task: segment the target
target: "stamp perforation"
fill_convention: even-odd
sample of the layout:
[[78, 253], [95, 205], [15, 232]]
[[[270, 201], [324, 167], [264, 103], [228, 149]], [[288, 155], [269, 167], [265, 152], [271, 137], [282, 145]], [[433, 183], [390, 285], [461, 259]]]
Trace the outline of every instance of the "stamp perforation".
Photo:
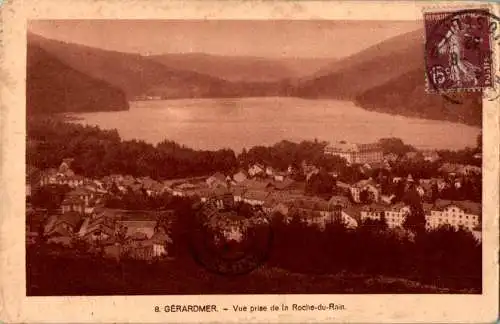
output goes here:
[[[493, 72], [496, 68], [496, 60], [493, 49], [494, 40], [491, 31], [491, 6], [463, 7], [456, 11], [449, 7], [443, 10], [424, 8], [423, 11], [425, 31], [425, 64], [426, 68], [425, 79], [425, 90], [429, 93], [479, 92], [488, 89], [495, 89]], [[487, 20], [480, 22], [481, 17]]]

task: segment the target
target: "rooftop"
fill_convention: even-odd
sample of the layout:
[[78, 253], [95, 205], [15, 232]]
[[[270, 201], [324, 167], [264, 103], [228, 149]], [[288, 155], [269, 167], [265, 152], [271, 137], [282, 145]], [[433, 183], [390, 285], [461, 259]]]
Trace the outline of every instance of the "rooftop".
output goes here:
[[382, 151], [380, 144], [376, 143], [361, 144], [357, 144], [345, 142], [339, 142], [332, 144], [328, 145], [325, 149], [326, 151], [346, 153], [368, 152], [377, 151]]
[[475, 215], [481, 215], [482, 213], [482, 204], [471, 201], [466, 200], [464, 201], [456, 201], [437, 199], [432, 209], [436, 210], [443, 210], [450, 206], [455, 206], [463, 210], [464, 212]]

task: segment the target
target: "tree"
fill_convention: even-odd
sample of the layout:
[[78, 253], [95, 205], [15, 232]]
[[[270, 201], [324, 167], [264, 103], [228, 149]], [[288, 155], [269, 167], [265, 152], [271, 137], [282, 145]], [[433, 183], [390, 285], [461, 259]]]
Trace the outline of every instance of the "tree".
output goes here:
[[398, 155], [400, 156], [406, 154], [406, 153], [411, 151], [415, 151], [415, 148], [409, 145], [404, 144], [404, 143], [401, 139], [392, 137], [393, 138], [383, 138], [379, 140], [379, 144], [381, 145], [382, 149], [385, 154], [389, 153], [393, 153]]
[[308, 194], [320, 196], [324, 196], [328, 198], [331, 196], [336, 186], [336, 180], [332, 176], [325, 172], [319, 172], [318, 174], [312, 175], [308, 181], [307, 181], [305, 190]]
[[373, 202], [374, 198], [373, 193], [366, 189], [363, 189], [360, 193], [360, 202], [364, 204], [369, 204]]
[[424, 232], [426, 223], [425, 214], [421, 200], [421, 198], [417, 191], [415, 187], [411, 187], [408, 191], [402, 201], [410, 207], [410, 211], [408, 215], [407, 215], [403, 224], [404, 228], [413, 232], [416, 234], [420, 234]]
[[34, 206], [44, 208], [51, 212], [57, 210], [60, 206], [66, 194], [70, 189], [67, 185], [47, 185], [49, 186], [44, 186], [35, 191], [32, 196], [31, 202]]

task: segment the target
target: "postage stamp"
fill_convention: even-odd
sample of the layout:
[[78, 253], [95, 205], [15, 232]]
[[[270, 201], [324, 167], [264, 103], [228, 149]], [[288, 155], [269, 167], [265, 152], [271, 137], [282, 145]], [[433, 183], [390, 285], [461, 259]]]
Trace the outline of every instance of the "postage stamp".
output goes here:
[[427, 88], [428, 92], [449, 92], [479, 90], [490, 88], [494, 86], [492, 47], [492, 43], [495, 39], [491, 37], [498, 27], [497, 18], [486, 9], [476, 9], [452, 11], [424, 12], [426, 43], [426, 60]]

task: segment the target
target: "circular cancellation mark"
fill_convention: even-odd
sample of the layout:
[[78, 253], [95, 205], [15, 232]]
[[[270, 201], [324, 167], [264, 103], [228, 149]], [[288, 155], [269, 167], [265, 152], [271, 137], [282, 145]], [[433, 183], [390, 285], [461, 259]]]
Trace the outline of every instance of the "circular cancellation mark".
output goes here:
[[195, 261], [210, 272], [227, 276], [233, 276], [247, 274], [264, 264], [268, 259], [272, 243], [273, 235], [270, 223], [264, 213], [260, 211], [254, 211], [251, 216], [241, 216], [233, 206], [222, 206], [222, 202], [217, 198], [212, 198], [203, 204], [196, 214], [195, 226], [190, 235], [190, 250]]

